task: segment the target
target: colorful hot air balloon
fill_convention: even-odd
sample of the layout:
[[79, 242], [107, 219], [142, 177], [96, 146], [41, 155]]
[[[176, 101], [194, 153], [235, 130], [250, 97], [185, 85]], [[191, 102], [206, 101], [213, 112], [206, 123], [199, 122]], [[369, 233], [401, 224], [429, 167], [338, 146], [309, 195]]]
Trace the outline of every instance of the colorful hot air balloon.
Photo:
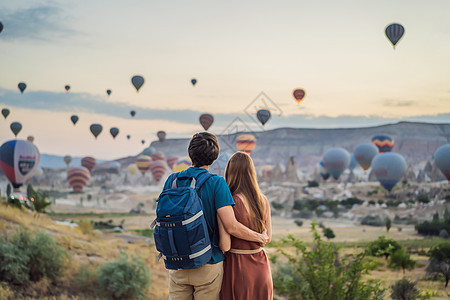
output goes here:
[[128, 140], [131, 138], [131, 135], [128, 135], [126, 136]]
[[156, 182], [159, 182], [164, 174], [166, 173], [169, 168], [168, 167], [165, 161], [157, 160], [159, 161], [152, 161], [150, 165], [150, 169], [154, 178]]
[[106, 92], [108, 96], [110, 96], [112, 92], [110, 89], [107, 89]]
[[397, 183], [403, 176], [406, 169], [406, 163], [404, 159], [400, 154], [396, 153], [383, 153], [375, 156], [372, 162], [372, 171], [375, 175], [378, 180], [383, 187], [390, 192]]
[[395, 49], [396, 44], [398, 43], [404, 34], [405, 30], [403, 26], [399, 24], [395, 23], [388, 25], [385, 30], [385, 31], [386, 36], [392, 44], [394, 49]]
[[191, 167], [192, 163], [190, 158], [188, 157], [182, 157], [178, 159], [178, 160], [175, 164], [173, 168], [173, 171], [176, 172], [180, 172], [185, 170]]
[[112, 136], [114, 140], [119, 133], [119, 129], [115, 127], [112, 127], [110, 130], [110, 133]]
[[257, 112], [257, 117], [258, 119], [261, 123], [264, 126], [267, 121], [271, 118], [271, 114], [269, 110], [263, 109], [262, 109]]
[[148, 147], [143, 150], [143, 154], [148, 156], [152, 156], [155, 152], [156, 154], [156, 150], [155, 148], [150, 146], [151, 147]]
[[151, 157], [150, 157], [146, 155], [141, 155], [137, 157], [136, 161], [136, 165], [140, 172], [144, 175], [149, 169], [152, 161]]
[[69, 155], [65, 155], [63, 159], [67, 166], [67, 168], [70, 164], [72, 160], [72, 157]]
[[69, 92], [71, 88], [69, 85], [66, 85], [65, 88], [66, 92]]
[[137, 92], [139, 92], [139, 90], [142, 86], [144, 83], [144, 78], [141, 76], [137, 75], [132, 77], [131, 81]]
[[81, 192], [87, 184], [88, 183], [90, 178], [90, 174], [89, 170], [84, 167], [73, 167], [68, 170], [67, 175], [67, 180], [70, 185], [75, 192]]
[[95, 168], [96, 164], [96, 159], [93, 157], [88, 156], [81, 159], [81, 165], [86, 168], [91, 172]]
[[358, 164], [355, 158], [353, 153], [351, 153], [350, 156], [350, 162], [348, 168], [348, 169], [353, 170]]
[[94, 135], [94, 136], [96, 140], [98, 136], [102, 131], [102, 125], [98, 124], [93, 124], [90, 126], [90, 130], [93, 135]]
[[18, 85], [18, 87], [21, 93], [23, 93], [25, 90], [27, 86], [26, 83], [22, 82], [21, 81]]
[[440, 146], [435, 152], [433, 156], [435, 163], [437, 167], [444, 175], [447, 179], [449, 182], [450, 180], [450, 144], [445, 144], [447, 145]]
[[249, 134], [240, 134], [236, 139], [236, 146], [239, 151], [242, 151], [250, 155], [250, 154], [254, 149], [256, 145], [256, 139], [253, 135]]
[[136, 114], [137, 113], [133, 110], [132, 111], [131, 109], [130, 114], [133, 118]]
[[163, 153], [159, 152], [156, 152], [151, 155], [153, 161], [157, 161], [159, 160], [164, 161], [165, 159], [165, 155]]
[[10, 113], [10, 110], [5, 108], [4, 110], [3, 108], [1, 112], [5, 119], [7, 118]]
[[379, 150], [378, 149], [375, 145], [368, 143], [363, 143], [365, 144], [360, 144], [356, 146], [353, 153], [354, 153], [354, 157], [355, 159], [363, 169], [365, 171], [370, 168], [372, 160], [377, 154]]
[[305, 91], [302, 89], [295, 89], [293, 92], [293, 96], [296, 100], [299, 105], [300, 103], [304, 97], [305, 95]]
[[191, 82], [193, 86], [195, 86], [197, 82], [197, 79], [193, 78], [192, 80], [191, 78]]
[[371, 140], [371, 143], [378, 147], [379, 151], [379, 153], [390, 152], [394, 146], [394, 141], [390, 136], [384, 135], [376, 135], [378, 136], [374, 136]]
[[157, 134], [157, 136], [159, 140], [161, 143], [165, 141], [164, 140], [166, 139], [166, 132], [164, 131], [158, 131]]
[[78, 121], [79, 119], [80, 118], [76, 115], [72, 115], [71, 118], [71, 120], [74, 126]]
[[170, 169], [173, 169], [174, 164], [178, 161], [179, 157], [175, 155], [171, 155], [169, 156], [168, 156], [166, 161]]
[[38, 166], [40, 158], [40, 154], [39, 151], [35, 145], [25, 140], [11, 140], [4, 143], [0, 148], [0, 169], [10, 181], [14, 188], [18, 188], [23, 184], [31, 177]]
[[330, 176], [330, 174], [326, 168], [325, 169], [323, 161], [320, 161], [318, 164], [319, 172], [320, 176], [326, 181]]
[[136, 173], [138, 170], [138, 168], [136, 164], [129, 164], [127, 168], [129, 173], [132, 175], [136, 174]]
[[34, 136], [31, 136], [31, 135], [27, 137], [27, 141], [28, 141], [32, 143], [34, 142]]
[[205, 130], [207, 131], [213, 123], [214, 121], [214, 117], [210, 114], [202, 114], [199, 119], [200, 123]]
[[220, 153], [217, 159], [213, 162], [209, 169], [209, 171], [213, 174], [224, 177], [225, 173], [225, 170], [229, 160], [233, 154], [234, 153], [232, 153], [228, 151], [224, 151]]
[[14, 122], [10, 124], [10, 128], [13, 133], [15, 136], [16, 138], [18, 134], [22, 129], [22, 127], [21, 123], [18, 122]]
[[344, 149], [340, 148], [331, 148], [324, 153], [323, 160], [323, 164], [324, 166], [333, 178], [338, 179], [344, 170], [348, 168], [350, 161], [350, 156], [348, 152]]

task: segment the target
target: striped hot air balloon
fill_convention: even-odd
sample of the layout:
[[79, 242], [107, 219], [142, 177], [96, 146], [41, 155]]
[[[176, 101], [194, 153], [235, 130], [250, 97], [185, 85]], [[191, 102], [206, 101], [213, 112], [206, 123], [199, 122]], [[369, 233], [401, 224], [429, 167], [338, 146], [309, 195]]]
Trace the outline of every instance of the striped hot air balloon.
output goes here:
[[166, 173], [169, 168], [165, 161], [157, 160], [159, 161], [155, 161], [151, 162], [150, 167], [153, 177], [157, 183], [158, 182], [159, 182], [164, 174]]
[[400, 24], [395, 23], [388, 25], [385, 30], [385, 33], [387, 37], [392, 44], [394, 48], [394, 50], [397, 43], [398, 43], [404, 34], [405, 30], [403, 26]]
[[376, 135], [371, 139], [371, 143], [378, 147], [379, 151], [379, 153], [390, 152], [394, 146], [394, 141], [390, 136], [384, 135]]
[[81, 159], [81, 165], [86, 168], [91, 172], [95, 168], [96, 164], [96, 159], [92, 157], [88, 156]]
[[236, 146], [239, 151], [242, 151], [248, 154], [250, 154], [254, 149], [256, 145], [256, 139], [253, 135], [249, 134], [242, 134], [238, 136], [236, 140]]
[[190, 158], [188, 157], [182, 157], [178, 159], [173, 168], [173, 171], [176, 172], [180, 172], [185, 170], [191, 167], [192, 163]]
[[168, 165], [170, 169], [173, 169], [174, 164], [178, 161], [179, 157], [175, 155], [171, 155], [167, 157], [167, 161], [166, 159]]
[[149, 170], [152, 159], [150, 156], [144, 155], [140, 155], [136, 160], [136, 165], [141, 173], [144, 175]]
[[151, 157], [153, 161], [159, 161], [157, 160], [164, 161], [165, 159], [165, 155], [163, 153], [159, 152], [156, 152], [152, 154]]
[[199, 119], [199, 121], [203, 128], [207, 131], [213, 123], [214, 121], [214, 117], [210, 114], [202, 114]]
[[73, 167], [68, 170], [67, 175], [67, 180], [70, 185], [75, 192], [81, 192], [87, 184], [89, 182], [90, 176], [90, 172], [87, 168], [83, 167]]

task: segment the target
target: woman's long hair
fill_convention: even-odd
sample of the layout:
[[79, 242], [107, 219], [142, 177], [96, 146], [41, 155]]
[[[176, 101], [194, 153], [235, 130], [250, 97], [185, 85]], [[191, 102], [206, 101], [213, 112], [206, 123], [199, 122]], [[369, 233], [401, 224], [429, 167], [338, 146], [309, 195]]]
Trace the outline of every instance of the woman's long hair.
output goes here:
[[257, 229], [257, 231], [261, 233], [265, 228], [265, 221], [264, 219], [266, 211], [266, 206], [265, 201], [261, 193], [257, 182], [257, 178], [254, 165], [252, 159], [248, 154], [241, 152], [236, 152], [230, 159], [227, 165], [225, 173], [225, 178], [232, 195], [239, 194], [243, 194], [247, 200], [250, 218], [253, 222]]

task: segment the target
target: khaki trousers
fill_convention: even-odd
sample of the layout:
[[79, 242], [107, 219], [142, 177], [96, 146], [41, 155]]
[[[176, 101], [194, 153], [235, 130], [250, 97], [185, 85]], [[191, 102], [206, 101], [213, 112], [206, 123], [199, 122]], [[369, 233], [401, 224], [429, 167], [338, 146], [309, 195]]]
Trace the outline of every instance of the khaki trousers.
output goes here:
[[215, 264], [206, 264], [198, 269], [178, 270], [169, 270], [169, 300], [214, 300], [219, 299], [219, 294], [221, 289], [223, 274], [223, 262]]

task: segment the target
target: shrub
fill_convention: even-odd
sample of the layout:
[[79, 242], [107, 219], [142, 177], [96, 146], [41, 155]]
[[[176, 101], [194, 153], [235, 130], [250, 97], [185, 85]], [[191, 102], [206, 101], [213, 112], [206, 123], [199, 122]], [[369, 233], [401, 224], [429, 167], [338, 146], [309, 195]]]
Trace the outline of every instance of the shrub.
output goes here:
[[103, 265], [99, 271], [98, 281], [101, 292], [107, 296], [114, 299], [144, 298], [147, 289], [149, 285], [149, 269], [143, 265], [141, 261], [134, 256], [130, 259], [127, 254], [122, 253], [122, 256], [114, 261]]
[[445, 239], [449, 237], [449, 235], [446, 229], [442, 229], [439, 234], [439, 237], [444, 238], [445, 238]]
[[308, 187], [317, 187], [319, 186], [318, 182], [313, 180], [314, 181], [308, 181], [307, 183]]
[[413, 269], [416, 263], [415, 261], [410, 258], [410, 254], [406, 252], [405, 252], [401, 249], [397, 250], [391, 254], [389, 261], [389, 267], [395, 269], [401, 268], [405, 274], [405, 270], [408, 269], [408, 270]]
[[0, 243], [0, 281], [4, 281], [16, 284], [21, 284], [29, 280], [28, 268], [29, 256], [19, 250], [17, 246], [12, 243], [2, 240]]
[[416, 288], [416, 283], [408, 280], [409, 279], [403, 278], [391, 286], [392, 291], [391, 292], [391, 298], [394, 300], [412, 300], [417, 299], [419, 295], [419, 291]]
[[81, 220], [78, 222], [78, 226], [82, 233], [88, 235], [92, 235], [94, 230], [93, 226], [89, 221], [85, 220]]
[[373, 206], [377, 203], [373, 200], [369, 200], [368, 203], [370, 206]]
[[427, 268], [427, 272], [434, 274], [443, 275], [445, 282], [445, 287], [447, 287], [450, 279], [450, 242], [446, 242], [438, 245], [430, 249], [428, 254], [430, 257], [430, 262]]
[[327, 227], [328, 228], [323, 228], [323, 234], [328, 240], [331, 239], [335, 238], [335, 235], [332, 229]]
[[39, 190], [34, 190], [31, 185], [28, 185], [27, 194], [28, 192], [28, 198], [32, 198], [34, 199], [32, 207], [32, 209], [39, 213], [46, 213], [45, 208], [51, 205], [52, 203], [53, 202], [47, 201], [47, 195]]
[[298, 214], [299, 217], [305, 219], [309, 219], [313, 217], [313, 212], [309, 210], [305, 209], [301, 211]]
[[367, 251], [369, 255], [374, 256], [384, 256], [387, 260], [391, 254], [392, 253], [402, 248], [395, 240], [388, 238], [384, 236], [380, 236], [377, 240], [370, 242], [368, 245]]
[[361, 225], [376, 226], [380, 227], [385, 225], [385, 224], [379, 215], [375, 216], [372, 216], [368, 215], [364, 217], [360, 220]]
[[83, 294], [88, 295], [96, 295], [98, 290], [98, 273], [96, 267], [89, 265], [81, 265], [78, 270], [74, 277], [74, 287]]
[[428, 195], [425, 193], [421, 193], [419, 195], [418, 193], [416, 200], [418, 201], [416, 202], [429, 203], [430, 201]]
[[351, 197], [341, 201], [341, 205], [345, 206], [347, 209], [351, 209], [355, 204], [359, 205], [363, 203], [364, 201], [360, 199], [355, 197]]
[[389, 232], [390, 229], [392, 224], [391, 219], [388, 217], [386, 217], [385, 222], [386, 231]]
[[301, 220], [294, 220], [294, 222], [297, 226], [301, 227], [303, 225], [303, 221]]
[[277, 210], [283, 209], [283, 205], [277, 202], [273, 202], [275, 201], [271, 202], [273, 208]]

